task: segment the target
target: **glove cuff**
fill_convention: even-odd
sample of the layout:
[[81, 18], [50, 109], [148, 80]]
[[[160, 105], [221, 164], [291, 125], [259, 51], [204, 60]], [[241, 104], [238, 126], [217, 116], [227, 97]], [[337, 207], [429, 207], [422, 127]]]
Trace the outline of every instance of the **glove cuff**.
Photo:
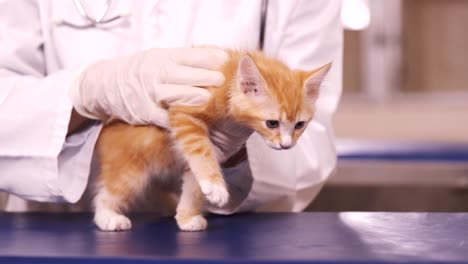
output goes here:
[[90, 112], [84, 105], [84, 104], [81, 92], [81, 88], [83, 76], [85, 73], [86, 66], [84, 66], [75, 71], [77, 72], [76, 73], [71, 81], [70, 86], [68, 90], [68, 95], [73, 105], [73, 107], [77, 113], [84, 117], [91, 119], [97, 120], [101, 120], [102, 118]]

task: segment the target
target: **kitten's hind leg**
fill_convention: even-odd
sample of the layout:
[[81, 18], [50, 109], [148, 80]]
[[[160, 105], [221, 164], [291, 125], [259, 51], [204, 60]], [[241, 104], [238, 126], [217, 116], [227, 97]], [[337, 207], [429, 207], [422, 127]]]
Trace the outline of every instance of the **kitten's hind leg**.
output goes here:
[[120, 205], [121, 201], [120, 201], [119, 197], [111, 194], [104, 188], [101, 189], [97, 195], [95, 199], [95, 212], [94, 221], [99, 228], [104, 231], [122, 231], [131, 229], [131, 220], [121, 213]]
[[184, 231], [201, 231], [206, 229], [207, 225], [207, 220], [202, 216], [202, 211], [204, 200], [204, 196], [200, 189], [199, 185], [190, 169], [187, 169], [183, 176], [183, 180], [182, 191], [178, 206], [175, 218], [180, 229]]
[[104, 231], [122, 231], [131, 229], [131, 221], [123, 213], [134, 199], [138, 193], [142, 193], [146, 182], [150, 178], [148, 174], [138, 170], [136, 171], [126, 170], [122, 170], [113, 172], [116, 173], [110, 177], [105, 177], [111, 175], [102, 174], [100, 175], [101, 181], [97, 194], [94, 200], [95, 210], [95, 214], [94, 221], [99, 228]]

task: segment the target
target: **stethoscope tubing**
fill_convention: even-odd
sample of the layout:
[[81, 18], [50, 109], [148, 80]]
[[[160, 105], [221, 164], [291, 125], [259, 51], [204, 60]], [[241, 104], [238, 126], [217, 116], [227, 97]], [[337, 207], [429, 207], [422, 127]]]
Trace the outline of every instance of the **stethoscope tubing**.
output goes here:
[[110, 18], [104, 19], [105, 16], [108, 12], [109, 11], [113, 1], [112, 0], [108, 0], [106, 1], [106, 5], [104, 11], [100, 16], [96, 18], [92, 18], [87, 12], [85, 9], [81, 0], [73, 0], [74, 5], [81, 17], [82, 17], [88, 21], [90, 22], [82, 25], [80, 25], [69, 22], [65, 20], [61, 20], [59, 24], [64, 25], [77, 29], [86, 29], [96, 27], [99, 25], [107, 24], [115, 21], [124, 17], [126, 16], [122, 15], [116, 15]]
[[[83, 29], [94, 28], [100, 25], [107, 24], [123, 18], [129, 15], [118, 14], [110, 18], [104, 19], [110, 8], [112, 4], [113, 0], [107, 0], [105, 4], [106, 5], [104, 10], [99, 17], [93, 18], [89, 15], [83, 5], [82, 0], [73, 0], [74, 5], [81, 17], [82, 17], [88, 21], [88, 23], [81, 25], [76, 24], [69, 22], [65, 20], [60, 20], [59, 24], [67, 26], [72, 28], [79, 29]], [[262, 0], [261, 11], [261, 16], [259, 45], [259, 49], [263, 49], [264, 43], [264, 39], [266, 24], [266, 17], [268, 5], [268, 0]]]

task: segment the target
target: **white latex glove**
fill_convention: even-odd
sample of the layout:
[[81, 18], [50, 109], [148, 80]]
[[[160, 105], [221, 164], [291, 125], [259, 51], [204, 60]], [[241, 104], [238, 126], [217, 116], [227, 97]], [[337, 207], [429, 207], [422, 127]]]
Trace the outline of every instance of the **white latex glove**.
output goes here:
[[216, 70], [228, 60], [229, 56], [224, 50], [209, 48], [169, 48], [167, 49], [153, 49], [141, 52], [131, 56], [120, 58], [100, 61], [85, 68], [71, 87], [69, 94], [76, 111], [83, 116], [93, 119], [105, 120], [118, 119], [134, 125], [147, 124], [168, 127], [168, 119], [166, 110], [161, 107], [161, 103], [188, 105], [202, 105], [208, 101], [210, 93], [205, 89], [194, 86], [220, 86], [225, 80], [223, 74]]

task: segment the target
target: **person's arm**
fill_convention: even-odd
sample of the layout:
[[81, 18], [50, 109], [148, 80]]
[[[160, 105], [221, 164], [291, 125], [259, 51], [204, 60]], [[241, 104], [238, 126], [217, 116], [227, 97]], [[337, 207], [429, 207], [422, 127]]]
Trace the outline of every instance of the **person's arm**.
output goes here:
[[45, 60], [44, 45], [37, 1], [1, 1], [0, 6], [0, 124], [0, 163], [0, 190], [15, 194], [25, 199], [41, 201], [59, 201], [76, 202], [81, 196], [86, 186], [95, 142], [99, 133], [100, 125], [95, 122], [86, 126], [81, 118], [72, 114], [72, 104], [67, 92], [72, 80], [76, 78], [77, 72], [73, 70], [64, 70], [48, 75]]
[[277, 151], [266, 146], [260, 136], [255, 134], [247, 141], [248, 162], [243, 162], [236, 166], [226, 169], [225, 173], [232, 198], [231, 203], [224, 208], [217, 208], [210, 206], [208, 210], [216, 213], [227, 214], [242, 211], [258, 210], [275, 211], [301, 211], [315, 198], [326, 180], [336, 167], [336, 155], [333, 135], [332, 116], [336, 109], [340, 97], [342, 86], [342, 64], [343, 32], [340, 19], [341, 1], [337, 0], [320, 0], [312, 1], [302, 0], [300, 1], [269, 1], [264, 51], [269, 55], [279, 58], [292, 68], [307, 70], [311, 70], [332, 62], [332, 68], [321, 88], [314, 119], [309, 125], [297, 144], [293, 149], [286, 151]]

